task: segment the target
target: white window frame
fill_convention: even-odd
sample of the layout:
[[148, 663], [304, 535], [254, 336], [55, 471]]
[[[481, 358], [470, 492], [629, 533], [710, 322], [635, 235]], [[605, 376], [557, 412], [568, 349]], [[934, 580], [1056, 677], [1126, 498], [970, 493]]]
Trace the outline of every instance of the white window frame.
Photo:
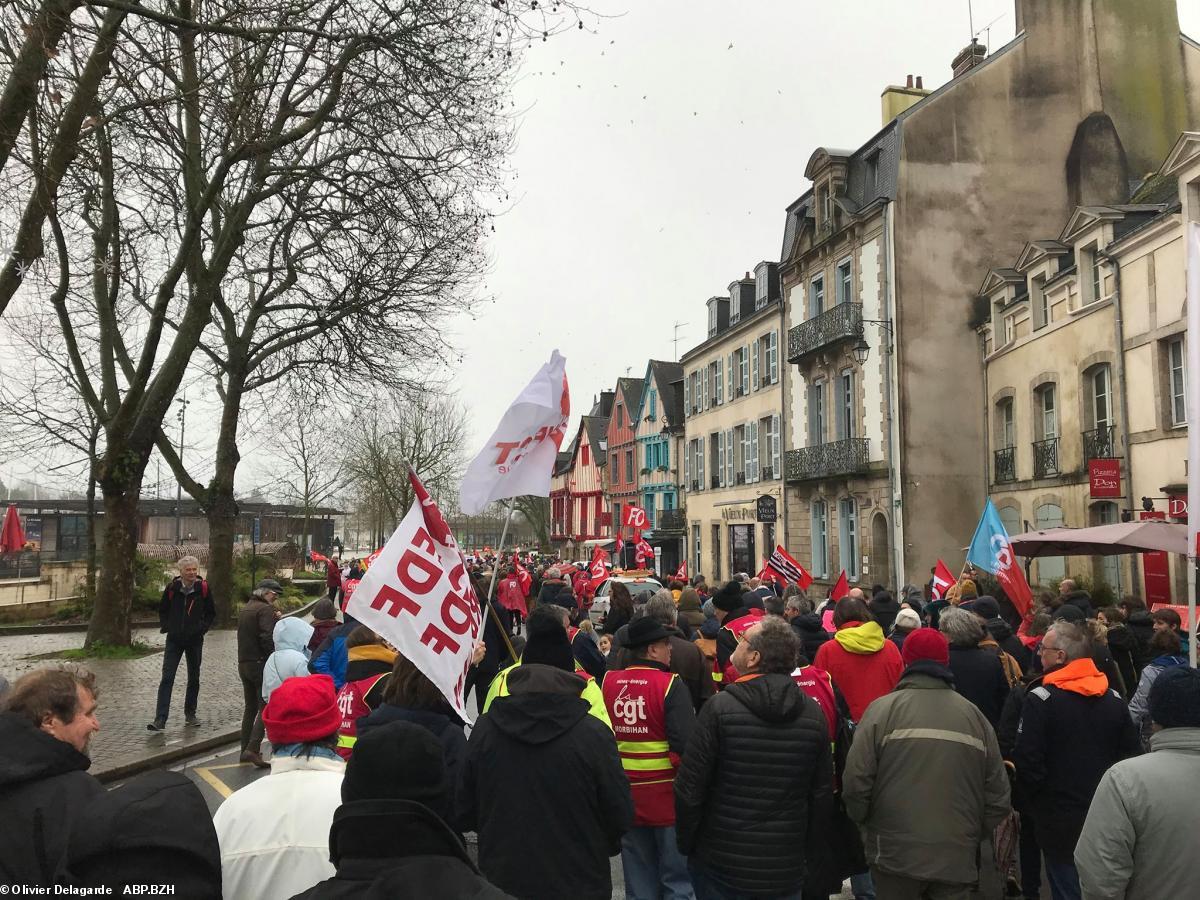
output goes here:
[[735, 483], [735, 444], [734, 439], [735, 431], [732, 427], [725, 431], [726, 457], [726, 473], [725, 482], [726, 486], [733, 486]]
[[812, 277], [809, 282], [809, 292], [807, 308], [809, 319], [815, 318], [824, 312], [824, 272]]
[[[1093, 428], [1111, 427], [1114, 423], [1114, 419], [1112, 403], [1112, 391], [1111, 368], [1105, 363], [1093, 370], [1089, 376], [1089, 398], [1092, 405], [1092, 420]], [[1101, 397], [1105, 410], [1105, 417], [1101, 418], [1099, 414]]]
[[726, 467], [725, 464], [726, 450], [725, 431], [718, 432], [718, 461], [719, 465], [718, 478], [718, 483], [721, 488], [726, 487], [725, 476]]
[[846, 571], [848, 579], [855, 580], [859, 577], [858, 522], [857, 500], [851, 497], [840, 500], [838, 504], [839, 526], [839, 557], [840, 567]]
[[1001, 442], [998, 449], [1009, 449], [1015, 447], [1015, 404], [1012, 398], [1006, 398], [999, 401], [1000, 437]]
[[828, 504], [823, 500], [813, 500], [810, 506], [811, 548], [811, 573], [814, 577], [827, 578], [829, 574], [828, 535]]
[[836, 304], [853, 302], [853, 268], [852, 259], [848, 257], [839, 262], [835, 270], [836, 275], [835, 284]]
[[778, 361], [778, 345], [779, 333], [778, 329], [773, 329], [770, 333], [769, 337], [768, 352], [768, 364], [769, 380], [772, 385], [778, 383], [779, 372]]
[[750, 380], [750, 357], [749, 345], [743, 345], [739, 352], [740, 354], [739, 362], [740, 370], [740, 387], [743, 394], [747, 396], [750, 392], [748, 388]]
[[750, 382], [751, 392], [756, 391], [760, 389], [761, 351], [761, 340], [757, 339], [752, 342], [752, 357], [750, 377]]
[[1168, 340], [1168, 378], [1171, 403], [1171, 426], [1183, 426], [1187, 424], [1186, 367], [1185, 339], [1181, 336]]
[[1056, 385], [1051, 382], [1039, 388], [1038, 393], [1039, 410], [1041, 418], [1041, 425], [1042, 439], [1047, 440], [1059, 437], [1058, 425]]
[[724, 377], [723, 379], [724, 367], [722, 362], [719, 357], [715, 362], [711, 363], [713, 370], [713, 375], [715, 391], [715, 403], [720, 406], [724, 401]]
[[779, 414], [773, 414], [772, 418], [771, 435], [771, 468], [774, 480], [778, 480], [782, 478], [781, 464], [782, 459], [781, 452], [781, 418]]
[[810, 385], [808, 400], [808, 438], [810, 446], [824, 445], [827, 441], [828, 429], [826, 403], [826, 381], [819, 380]]
[[749, 423], [750, 439], [747, 479], [748, 484], [759, 480], [760, 467], [759, 469], [759, 422], [756, 418]]
[[838, 373], [837, 388], [837, 440], [849, 440], [855, 438], [855, 431], [856, 419], [854, 407], [854, 368], [845, 368]]

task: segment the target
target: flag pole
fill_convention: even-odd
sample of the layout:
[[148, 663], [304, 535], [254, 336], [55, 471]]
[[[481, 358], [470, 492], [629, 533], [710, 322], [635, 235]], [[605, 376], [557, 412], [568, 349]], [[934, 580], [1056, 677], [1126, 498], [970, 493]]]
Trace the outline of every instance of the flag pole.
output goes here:
[[1192, 667], [1197, 667], [1196, 622], [1197, 596], [1197, 540], [1200, 529], [1200, 222], [1192, 221], [1185, 225], [1187, 284], [1186, 310], [1187, 322], [1186, 344], [1187, 350], [1187, 376], [1186, 380], [1188, 437], [1188, 507], [1187, 586], [1188, 608], [1189, 660]]
[[483, 600], [498, 629], [513, 662], [517, 662], [518, 657], [512, 644], [506, 629], [500, 620], [491, 600], [494, 590], [499, 568], [502, 561], [504, 545], [515, 505], [515, 498], [511, 498], [504, 522], [497, 552], [497, 560], [493, 568], [491, 579], [486, 597]]

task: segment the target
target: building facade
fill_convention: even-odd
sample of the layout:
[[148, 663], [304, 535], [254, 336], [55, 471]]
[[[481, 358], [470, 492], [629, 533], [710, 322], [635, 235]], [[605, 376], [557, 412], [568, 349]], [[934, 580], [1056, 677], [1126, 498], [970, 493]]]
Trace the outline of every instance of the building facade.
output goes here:
[[[1160, 165], [1176, 135], [1200, 119], [1200, 45], [1180, 33], [1174, 0], [1148, 0], [1133, 5], [1115, 0], [1017, 0], [1017, 37], [989, 57], [974, 43], [953, 60], [954, 79], [926, 96], [910, 96], [884, 107], [889, 118], [882, 130], [855, 151], [818, 151], [809, 162], [813, 187], [787, 209], [782, 257], [794, 265], [788, 280], [789, 357], [801, 368], [790, 382], [788, 411], [790, 450], [809, 450], [808, 462], [823, 460], [818, 439], [838, 434], [832, 417], [818, 433], [808, 434], [808, 392], [819, 379], [847, 369], [860, 376], [864, 432], [850, 451], [868, 456], [840, 461], [860, 471], [843, 474], [846, 495], [858, 498], [855, 555], [869, 560], [862, 579], [895, 585], [922, 581], [938, 557], [956, 566], [978, 519], [987, 481], [983, 465], [984, 433], [974, 422], [985, 401], [970, 298], [978, 293], [979, 275], [1001, 259], [1016, 259], [1029, 236], [1057, 232], [1077, 207], [1123, 204], [1133, 183]], [[856, 332], [850, 310], [840, 310], [823, 324], [808, 322], [828, 315], [829, 294], [809, 316], [810, 287], [799, 284], [818, 242], [851, 252], [851, 278], [869, 302], [863, 279], [872, 265], [878, 265], [879, 314], [861, 316], [882, 322], [830, 343], [825, 364], [790, 350], [832, 329]], [[843, 485], [816, 478], [795, 484], [800, 507], [789, 511], [797, 528], [812, 528], [814, 503], [829, 502], [818, 487]], [[875, 375], [844, 364], [842, 340], [867, 348], [867, 363], [883, 362], [880, 409], [865, 394]], [[892, 566], [876, 569], [876, 522], [884, 527]], [[873, 216], [879, 217], [877, 251], [863, 251]], [[796, 262], [796, 242], [808, 228], [815, 239]], [[836, 288], [840, 256], [821, 261]], [[826, 531], [828, 547], [843, 529], [830, 515]], [[878, 473], [880, 463], [889, 478], [880, 504]], [[872, 502], [866, 541], [863, 537], [863, 503]]]
[[[687, 554], [691, 573], [703, 573], [712, 584], [739, 572], [756, 573], [761, 567], [763, 557], [786, 539], [780, 530], [783, 520], [783, 371], [779, 345], [785, 331], [777, 263], [763, 262], [756, 267], [755, 274], [731, 283], [728, 296], [715, 296], [707, 302], [708, 326], [706, 340], [683, 355], [683, 402], [685, 419], [683, 481], [686, 491]], [[758, 522], [756, 506], [762, 494], [775, 499], [777, 522]]]
[[607, 501], [613, 536], [632, 537], [632, 530], [622, 527], [623, 511], [626, 506], [639, 504], [638, 483], [640, 459], [635, 438], [635, 421], [641, 401], [644, 378], [618, 378], [614, 394], [613, 406], [608, 429]]
[[683, 370], [679, 363], [651, 360], [646, 369], [640, 401], [634, 414], [638, 503], [646, 512], [648, 527], [642, 534], [656, 551], [659, 575], [665, 575], [676, 571], [682, 558], [685, 529], [679, 484], [680, 476], [679, 436], [682, 431], [682, 394]]
[[[1189, 179], [1200, 181], [1200, 142], [1184, 137], [1167, 166], [1180, 174], [1151, 178], [1127, 205], [1077, 208], [1056, 238], [1030, 241], [1011, 267], [989, 271], [981, 291], [979, 335], [983, 354], [989, 492], [1009, 533], [1062, 526], [1080, 527], [1148, 517], [1186, 521], [1187, 411], [1186, 407], [1185, 258], [1181, 197], [1187, 193]], [[1186, 597], [1185, 565], [1166, 554], [1141, 557], [1039, 558], [1030, 561], [1030, 581], [1047, 586], [1064, 577], [1082, 575], [1120, 595], [1133, 592], [1153, 602], [1183, 602]]]
[[559, 454], [551, 484], [551, 539], [564, 558], [577, 561], [589, 556], [591, 544], [611, 538], [611, 518], [605, 501], [607, 462], [607, 447], [609, 420], [613, 402], [613, 392], [606, 391], [601, 394], [588, 415], [582, 416], [567, 454]]

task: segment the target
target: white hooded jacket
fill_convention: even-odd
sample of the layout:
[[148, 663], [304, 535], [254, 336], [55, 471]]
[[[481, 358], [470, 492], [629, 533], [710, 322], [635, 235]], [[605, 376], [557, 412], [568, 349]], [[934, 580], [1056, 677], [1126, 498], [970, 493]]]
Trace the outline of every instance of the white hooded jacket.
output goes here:
[[273, 638], [275, 650], [268, 658], [264, 666], [262, 696], [264, 701], [268, 700], [271, 694], [286, 678], [307, 676], [310, 653], [308, 646], [314, 632], [313, 626], [297, 617], [284, 617], [275, 624], [273, 631]]

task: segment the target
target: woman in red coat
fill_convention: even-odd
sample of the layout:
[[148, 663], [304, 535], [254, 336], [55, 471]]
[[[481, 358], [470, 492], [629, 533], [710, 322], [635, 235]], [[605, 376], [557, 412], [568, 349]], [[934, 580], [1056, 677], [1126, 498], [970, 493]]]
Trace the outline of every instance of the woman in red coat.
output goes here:
[[814, 665], [828, 672], [847, 701], [853, 721], [859, 721], [869, 704], [875, 699], [890, 692], [896, 685], [904, 669], [900, 652], [893, 642], [886, 640], [880, 625], [872, 619], [864, 602], [848, 597], [839, 601], [834, 609], [833, 622], [836, 629], [833, 639], [822, 644], [815, 657]]

